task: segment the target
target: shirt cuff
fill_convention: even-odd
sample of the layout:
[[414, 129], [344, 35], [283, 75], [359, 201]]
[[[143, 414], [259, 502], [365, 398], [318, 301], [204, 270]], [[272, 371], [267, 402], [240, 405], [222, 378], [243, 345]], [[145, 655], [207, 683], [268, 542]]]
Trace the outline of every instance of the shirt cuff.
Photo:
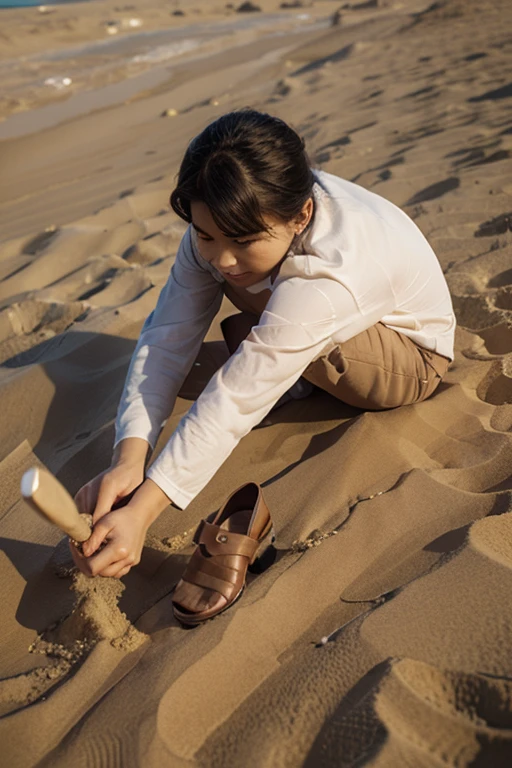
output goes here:
[[161, 489], [169, 498], [174, 505], [183, 510], [193, 500], [194, 495], [181, 490], [170, 481], [168, 477], [161, 472], [158, 468], [152, 465], [146, 473], [146, 476], [158, 485]]
[[153, 451], [157, 441], [157, 440], [150, 435], [149, 435], [142, 430], [132, 429], [127, 429], [122, 432], [117, 433], [114, 440], [113, 447], [113, 451], [121, 441], [128, 438], [139, 438], [144, 440], [148, 442]]

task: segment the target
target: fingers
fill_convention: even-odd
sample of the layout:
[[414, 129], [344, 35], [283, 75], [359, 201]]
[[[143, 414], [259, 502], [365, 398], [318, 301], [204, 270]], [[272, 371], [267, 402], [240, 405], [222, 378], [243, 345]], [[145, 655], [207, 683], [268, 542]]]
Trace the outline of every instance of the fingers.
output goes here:
[[124, 559], [111, 564], [96, 574], [105, 578], [106, 577], [119, 578], [129, 572], [129, 571], [134, 563], [128, 558], [124, 558]]
[[[103, 567], [101, 561], [95, 563], [96, 558], [86, 558], [76, 547], [70, 539], [69, 545], [74, 563], [81, 572], [90, 577], [99, 576], [105, 577], [120, 578], [126, 575], [137, 562], [134, 557], [123, 557]], [[111, 556], [116, 556], [113, 552]]]
[[107, 546], [94, 556], [88, 558], [88, 567], [90, 575], [112, 576], [116, 576], [118, 572], [128, 566], [128, 569], [140, 562], [140, 558], [136, 557], [133, 553], [129, 553], [126, 548], [115, 544], [115, 542], [110, 542]]
[[80, 512], [93, 515], [93, 522], [96, 523], [105, 515], [116, 508], [127, 505], [144, 479], [143, 472], [140, 477], [138, 471], [119, 467], [115, 468], [111, 467], [98, 475], [79, 489], [74, 498], [76, 504]]
[[91, 576], [87, 558], [84, 557], [82, 553], [78, 550], [71, 540], [69, 538], [68, 542], [73, 561], [77, 568], [83, 573], [88, 576]]
[[93, 523], [97, 523], [102, 517], [110, 512], [118, 497], [118, 491], [117, 484], [111, 480], [110, 476], [106, 475], [100, 485], [95, 508], [93, 514]]
[[89, 539], [82, 544], [82, 550], [85, 557], [89, 558], [95, 553], [111, 531], [113, 526], [107, 522], [99, 520], [101, 521], [95, 524]]
[[79, 512], [93, 515], [93, 522], [96, 523], [106, 514], [111, 511], [113, 505], [118, 499], [118, 485], [106, 471], [100, 475], [81, 487], [74, 497]]

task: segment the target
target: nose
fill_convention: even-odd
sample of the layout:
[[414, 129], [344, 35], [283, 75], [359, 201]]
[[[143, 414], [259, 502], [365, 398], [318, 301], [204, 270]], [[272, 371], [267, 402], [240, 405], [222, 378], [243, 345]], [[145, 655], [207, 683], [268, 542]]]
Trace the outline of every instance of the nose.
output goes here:
[[224, 271], [233, 267], [237, 265], [237, 260], [233, 252], [226, 248], [221, 247], [217, 252], [212, 260], [214, 266], [220, 271]]

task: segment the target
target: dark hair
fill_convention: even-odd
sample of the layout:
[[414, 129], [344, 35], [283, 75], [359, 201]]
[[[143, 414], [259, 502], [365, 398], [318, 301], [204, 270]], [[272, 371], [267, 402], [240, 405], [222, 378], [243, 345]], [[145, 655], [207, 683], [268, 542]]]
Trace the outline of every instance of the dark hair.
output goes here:
[[262, 215], [271, 214], [288, 223], [300, 213], [305, 203], [312, 194], [312, 188], [315, 181], [302, 138], [281, 119], [249, 108], [245, 108], [223, 115], [210, 124], [190, 142], [180, 166], [177, 185], [170, 197], [171, 208], [185, 221], [191, 222], [190, 202], [201, 201], [207, 205], [217, 226], [227, 237], [238, 237], [269, 230]]

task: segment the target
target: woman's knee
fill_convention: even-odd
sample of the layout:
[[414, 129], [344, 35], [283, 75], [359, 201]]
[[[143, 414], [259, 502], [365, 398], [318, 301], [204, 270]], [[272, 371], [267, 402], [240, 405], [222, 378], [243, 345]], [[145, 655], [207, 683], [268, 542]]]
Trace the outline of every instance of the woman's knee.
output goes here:
[[249, 334], [253, 326], [258, 323], [258, 315], [247, 312], [241, 312], [237, 314], [229, 316], [221, 321], [220, 325], [222, 333], [230, 354], [233, 354], [241, 343]]
[[328, 353], [313, 361], [303, 374], [306, 379], [347, 404], [367, 410], [383, 410], [419, 402], [431, 396], [439, 384], [449, 364], [448, 359], [421, 349], [409, 339], [384, 327], [373, 328], [344, 344], [335, 345]]

